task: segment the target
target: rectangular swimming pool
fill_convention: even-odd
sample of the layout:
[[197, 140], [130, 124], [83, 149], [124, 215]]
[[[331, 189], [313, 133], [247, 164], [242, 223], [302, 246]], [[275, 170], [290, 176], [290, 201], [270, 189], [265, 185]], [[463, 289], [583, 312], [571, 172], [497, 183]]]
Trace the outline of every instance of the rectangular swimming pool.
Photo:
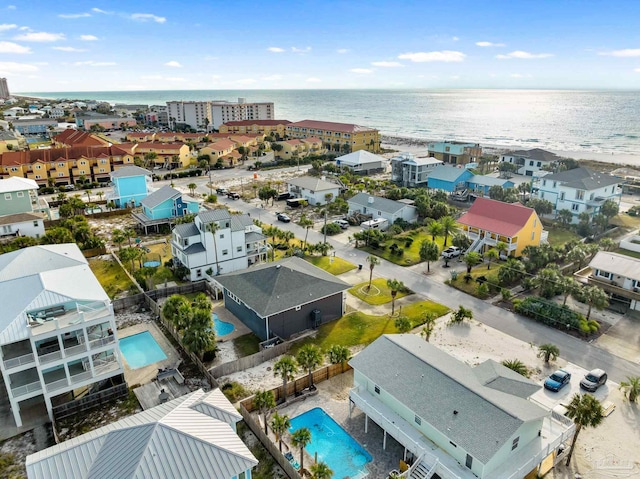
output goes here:
[[120, 349], [125, 360], [131, 369], [137, 369], [168, 358], [149, 331], [145, 331], [119, 340]]
[[366, 464], [372, 461], [372, 456], [321, 408], [314, 408], [292, 419], [289, 431], [292, 432], [303, 427], [308, 428], [311, 432], [311, 442], [307, 445], [306, 450], [312, 457], [317, 453], [319, 461], [325, 462], [333, 472], [333, 478], [362, 478], [368, 475]]

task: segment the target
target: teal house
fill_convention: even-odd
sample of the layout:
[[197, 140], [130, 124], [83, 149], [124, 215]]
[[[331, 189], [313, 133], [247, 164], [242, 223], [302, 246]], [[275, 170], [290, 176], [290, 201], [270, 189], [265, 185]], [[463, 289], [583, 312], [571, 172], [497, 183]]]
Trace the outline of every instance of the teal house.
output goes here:
[[432, 170], [427, 177], [427, 188], [436, 189], [452, 192], [458, 189], [466, 188], [466, 182], [474, 176], [472, 172], [466, 169], [450, 166], [441, 165]]
[[514, 184], [512, 181], [505, 179], [482, 175], [474, 175], [467, 181], [467, 185], [470, 192], [474, 192], [485, 196], [489, 194], [489, 189], [493, 186], [500, 186], [505, 189], [514, 188]]
[[140, 206], [142, 200], [148, 196], [152, 180], [150, 171], [140, 167], [132, 165], [117, 169], [110, 174], [113, 185], [113, 191], [107, 195], [107, 201], [113, 201], [118, 208], [133, 207]]
[[167, 185], [150, 194], [140, 202], [142, 208], [142, 212], [133, 212], [134, 217], [146, 231], [151, 226], [158, 226], [162, 224], [170, 224], [177, 218], [190, 214], [197, 214], [199, 211], [199, 203], [193, 199], [188, 199], [183, 196], [183, 193]]

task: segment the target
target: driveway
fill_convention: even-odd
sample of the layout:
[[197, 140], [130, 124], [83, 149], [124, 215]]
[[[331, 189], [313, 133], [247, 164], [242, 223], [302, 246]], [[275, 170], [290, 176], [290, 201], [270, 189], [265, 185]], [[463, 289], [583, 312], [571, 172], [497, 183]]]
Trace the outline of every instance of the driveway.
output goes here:
[[603, 335], [597, 339], [596, 344], [598, 347], [640, 365], [640, 312], [634, 311], [630, 311], [623, 316]]

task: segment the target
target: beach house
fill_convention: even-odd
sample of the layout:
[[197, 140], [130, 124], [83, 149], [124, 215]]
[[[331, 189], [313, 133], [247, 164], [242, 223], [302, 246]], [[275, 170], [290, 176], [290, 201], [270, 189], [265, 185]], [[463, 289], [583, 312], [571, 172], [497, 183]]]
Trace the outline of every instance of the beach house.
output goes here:
[[390, 159], [392, 173], [391, 176], [392, 181], [406, 187], [427, 187], [428, 182], [427, 178], [435, 168], [443, 164], [443, 162], [435, 158], [416, 158], [412, 153], [402, 153]]
[[473, 176], [473, 172], [465, 168], [442, 165], [431, 170], [427, 177], [427, 184], [428, 188], [442, 190], [449, 192], [466, 189], [466, 182]]
[[412, 334], [382, 335], [349, 361], [354, 370], [354, 385], [349, 394], [350, 416], [356, 407], [365, 414], [364, 429], [379, 427], [383, 433], [383, 449], [391, 437], [405, 448], [404, 460], [412, 464], [408, 477], [436, 477], [469, 479], [520, 479], [546, 473], [553, 465], [553, 459], [572, 437], [574, 429], [571, 420], [553, 419], [552, 412], [527, 399], [541, 389], [539, 385], [492, 360], [487, 360], [473, 367], [461, 362], [436, 346]]
[[359, 174], [366, 175], [384, 172], [389, 164], [389, 160], [381, 156], [371, 153], [366, 150], [359, 150], [336, 158], [336, 166], [338, 166], [342, 169], [347, 168], [354, 173]]
[[508, 152], [501, 155], [499, 161], [500, 163], [507, 162], [516, 166], [516, 173], [520, 175], [533, 176], [535, 172], [551, 167], [558, 162], [561, 158], [554, 153], [541, 149], [537, 148], [529, 150], [520, 150]]
[[45, 234], [44, 219], [49, 219], [49, 206], [46, 200], [38, 197], [38, 185], [34, 180], [16, 177], [0, 180], [0, 237], [7, 236], [27, 236], [35, 238], [39, 238]]
[[477, 198], [469, 210], [459, 218], [458, 222], [461, 226], [461, 231], [473, 242], [466, 252], [483, 252], [487, 249], [494, 248], [500, 242], [505, 243], [506, 247], [504, 254], [508, 256], [521, 256], [523, 250], [528, 246], [537, 246], [546, 241], [548, 232], [544, 231], [543, 226], [534, 209], [526, 207], [518, 203], [507, 203], [486, 198]]
[[364, 193], [358, 193], [347, 201], [349, 209], [347, 214], [352, 215], [355, 213], [369, 217], [374, 220], [380, 218], [387, 220], [390, 226], [398, 219], [400, 219], [412, 223], [417, 222], [418, 216], [417, 208], [413, 205], [413, 200], [402, 200], [398, 201], [371, 195]]
[[118, 208], [133, 207], [139, 206], [142, 199], [146, 198], [149, 194], [152, 182], [152, 174], [149, 170], [133, 165], [128, 165], [120, 168], [110, 173], [111, 180], [113, 184], [112, 192], [107, 193], [106, 197], [107, 201], [113, 201]]
[[308, 176], [302, 176], [287, 181], [287, 189], [292, 198], [301, 198], [307, 200], [310, 205], [322, 205], [331, 202], [339, 196], [341, 187], [339, 184], [327, 181], [323, 178]]
[[[610, 296], [611, 301], [633, 310], [640, 310], [640, 259], [617, 253], [604, 251], [599, 251], [590, 262], [586, 277], [589, 284], [597, 286], [606, 291]], [[584, 278], [583, 272], [576, 272], [577, 279]]]
[[199, 204], [194, 198], [188, 198], [181, 192], [168, 185], [166, 185], [151, 193], [140, 201], [141, 212], [134, 211], [132, 214], [134, 218], [147, 233], [147, 228], [154, 227], [157, 229], [161, 224], [172, 224], [174, 220], [189, 214], [196, 214], [199, 210]]
[[445, 141], [443, 142], [429, 142], [427, 145], [429, 156], [436, 158], [446, 163], [464, 165], [477, 162], [482, 155], [482, 149], [480, 145], [475, 143], [452, 141]]

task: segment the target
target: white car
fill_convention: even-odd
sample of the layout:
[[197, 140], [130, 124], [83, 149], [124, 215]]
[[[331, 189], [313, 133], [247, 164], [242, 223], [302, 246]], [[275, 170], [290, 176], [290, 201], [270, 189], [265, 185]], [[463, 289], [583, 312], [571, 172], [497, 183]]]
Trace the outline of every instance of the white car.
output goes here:
[[349, 225], [348, 221], [340, 219], [336, 220], [335, 220], [332, 222], [338, 225], [343, 229], [348, 229]]
[[462, 252], [460, 248], [455, 246], [451, 246], [444, 250], [440, 255], [444, 258], [449, 259], [460, 256]]

